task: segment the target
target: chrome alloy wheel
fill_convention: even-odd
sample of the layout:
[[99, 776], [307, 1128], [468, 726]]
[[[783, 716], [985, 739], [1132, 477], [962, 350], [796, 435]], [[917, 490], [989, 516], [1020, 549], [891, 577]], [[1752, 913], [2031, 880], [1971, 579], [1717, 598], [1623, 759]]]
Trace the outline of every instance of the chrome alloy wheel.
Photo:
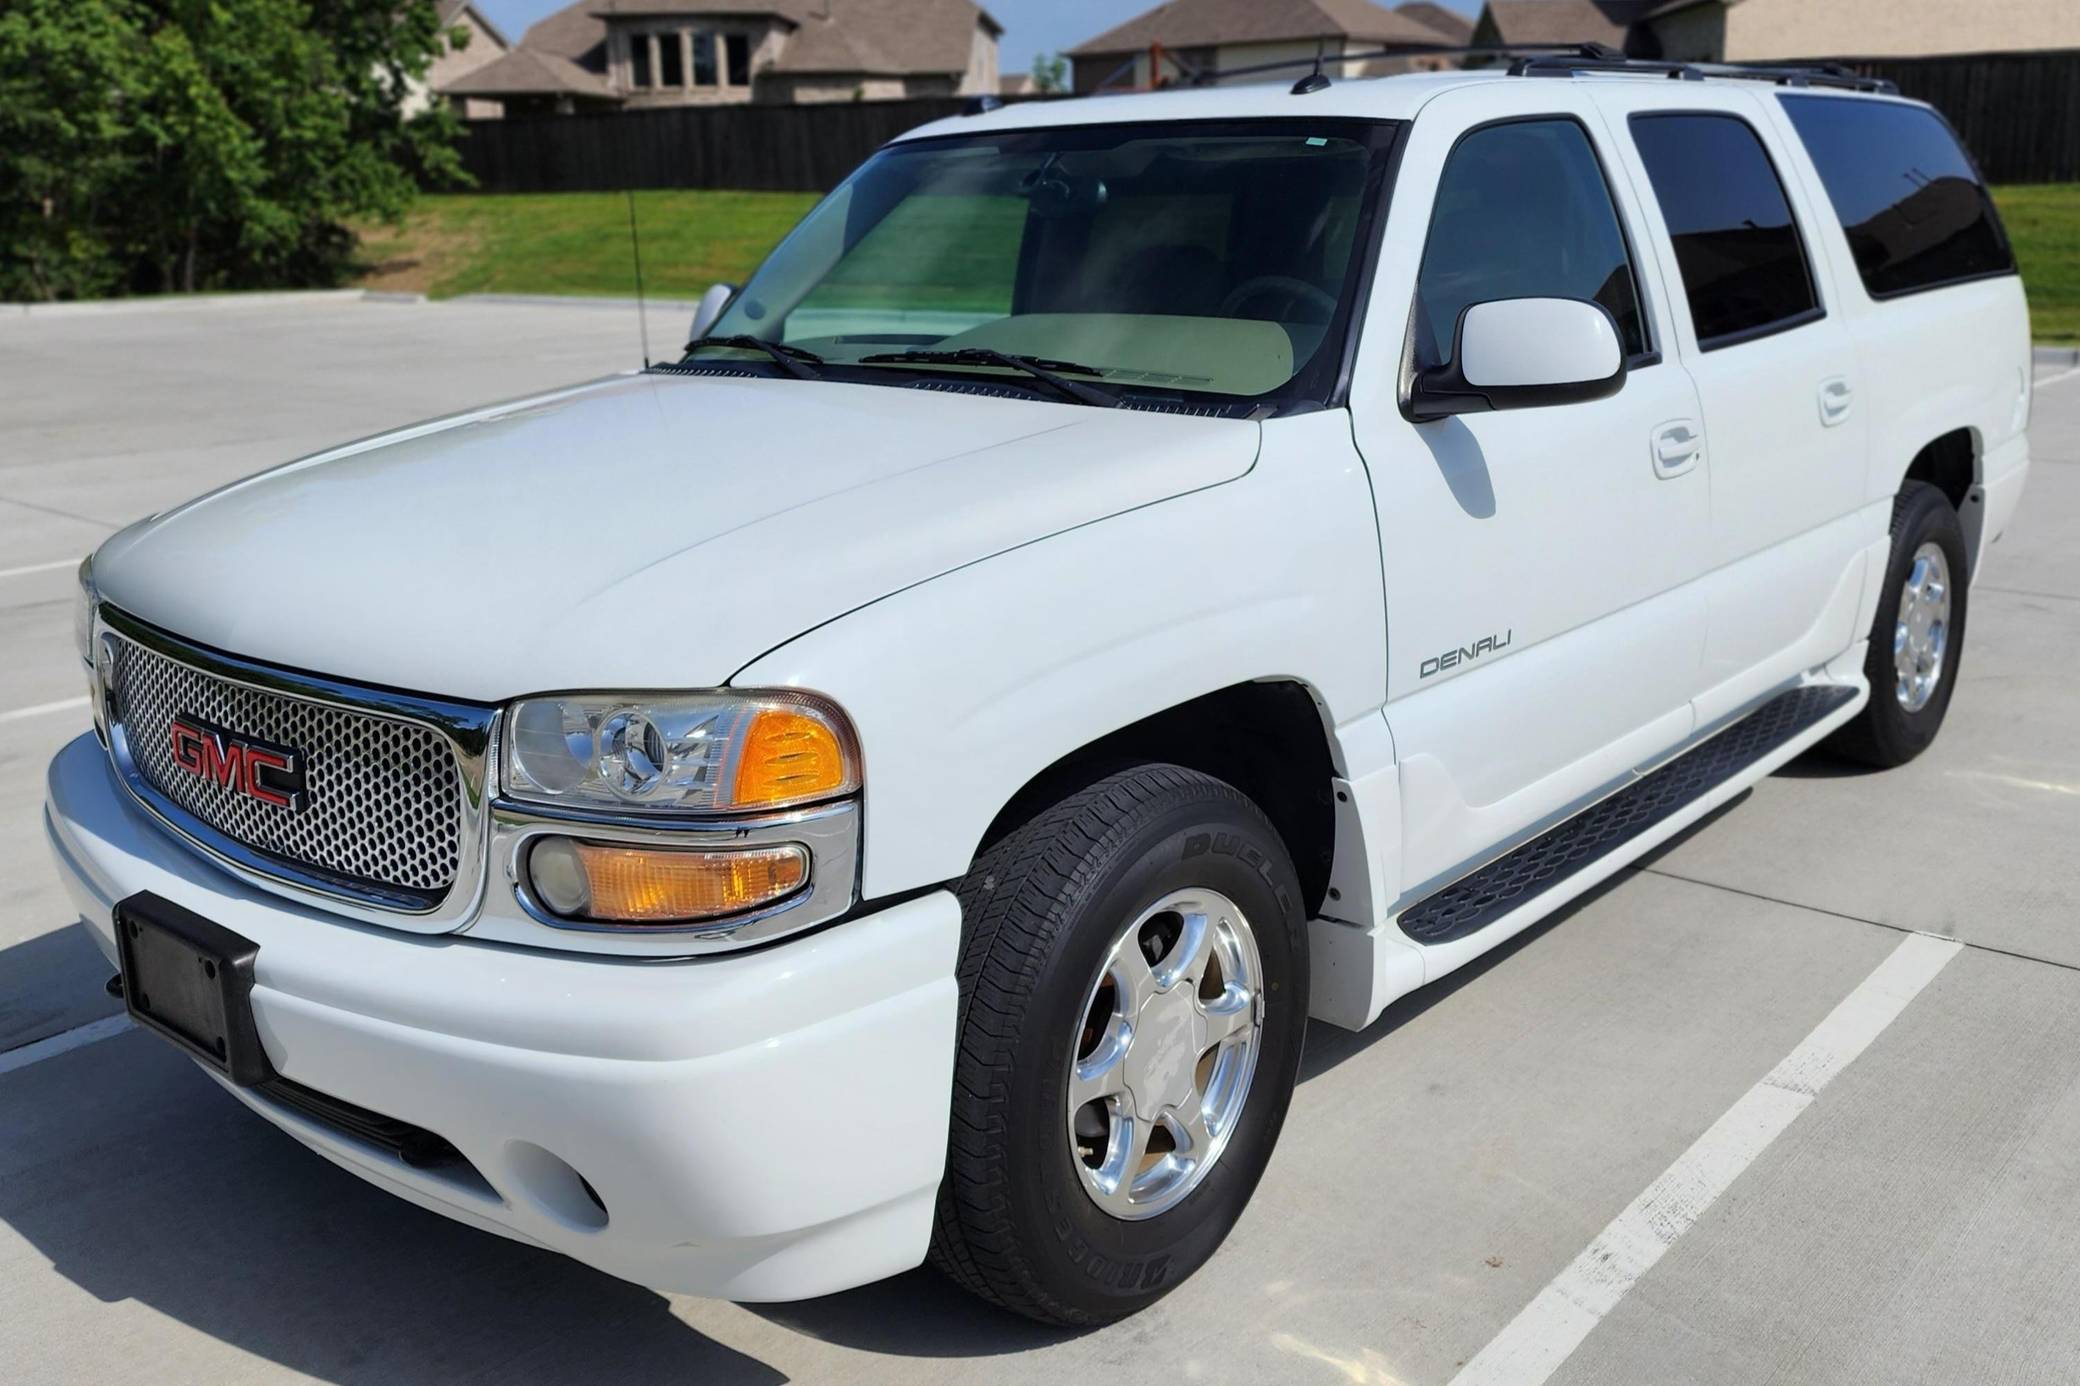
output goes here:
[[1116, 939], [1078, 1017], [1075, 1056], [1065, 1095], [1070, 1149], [1085, 1190], [1102, 1210], [1125, 1221], [1155, 1217], [1183, 1201], [1215, 1166], [1240, 1120], [1262, 1046], [1263, 980], [1257, 942], [1245, 916], [1232, 900], [1209, 889], [1174, 891], [1148, 908]]
[[1924, 543], [1918, 550], [1901, 595], [1894, 641], [1894, 659], [1897, 676], [1896, 695], [1900, 706], [1911, 714], [1921, 712], [1932, 700], [1943, 675], [1948, 644], [1951, 607], [1950, 574], [1944, 550], [1936, 543]]

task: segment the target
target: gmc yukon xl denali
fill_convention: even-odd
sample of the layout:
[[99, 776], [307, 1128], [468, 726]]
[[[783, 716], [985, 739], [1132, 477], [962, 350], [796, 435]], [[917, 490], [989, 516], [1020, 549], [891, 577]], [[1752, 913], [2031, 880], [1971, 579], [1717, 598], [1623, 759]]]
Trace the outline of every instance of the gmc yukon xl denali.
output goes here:
[[1175, 1287], [1213, 1254], [1250, 1199], [1285, 1120], [1309, 1017], [1350, 1029], [1519, 932], [1821, 741], [1879, 767], [1909, 761], [1936, 737], [1957, 682], [1973, 579], [2023, 491], [2032, 378], [2023, 289], [1983, 182], [1938, 114], [1838, 72], [1703, 72], [1582, 53], [1492, 71], [1047, 102], [941, 121], [887, 146], [805, 219], [741, 290], [719, 289], [676, 362], [391, 433], [260, 474], [120, 532], [83, 566], [77, 639], [97, 721], [48, 771], [49, 846], [136, 1022], [181, 1046], [242, 1102], [322, 1155], [407, 1200], [656, 1288], [757, 1301], [822, 1295], [931, 1262], [996, 1303], [1060, 1324], [1115, 1320]]

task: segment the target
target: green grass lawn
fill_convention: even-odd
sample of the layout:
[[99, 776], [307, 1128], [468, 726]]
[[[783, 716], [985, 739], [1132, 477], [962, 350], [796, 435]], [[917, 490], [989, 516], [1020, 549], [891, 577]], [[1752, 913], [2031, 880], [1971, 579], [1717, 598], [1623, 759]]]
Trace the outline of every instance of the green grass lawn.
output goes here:
[[[446, 296], [475, 292], [628, 295], [633, 289], [625, 197], [620, 194], [549, 194], [541, 195], [444, 195], [423, 197], [401, 228], [365, 227], [360, 258], [367, 267], [362, 284]], [[817, 199], [811, 194], [654, 190], [636, 194], [647, 289], [659, 297], [694, 299], [715, 281], [741, 282]], [[2029, 289], [2036, 338], [2046, 342], [2080, 342], [2080, 184], [2002, 187], [1996, 193], [2018, 252]], [[954, 287], [919, 284], [920, 296], [957, 298]], [[898, 274], [903, 237], [888, 237]], [[961, 278], [978, 283], [984, 270], [962, 267]]]
[[[438, 195], [422, 197], [400, 227], [362, 226], [360, 283], [367, 287], [423, 292], [439, 298], [472, 292], [630, 296], [634, 288], [626, 195], [578, 193], [532, 195]], [[716, 281], [741, 282], [818, 199], [814, 194], [705, 191], [648, 191], [635, 194], [646, 288], [654, 296], [694, 300]]]
[[2080, 342], [2080, 183], [2034, 186], [2013, 186], [1996, 189], [1996, 197], [2018, 254], [2030, 298], [2035, 338], [2041, 342]]

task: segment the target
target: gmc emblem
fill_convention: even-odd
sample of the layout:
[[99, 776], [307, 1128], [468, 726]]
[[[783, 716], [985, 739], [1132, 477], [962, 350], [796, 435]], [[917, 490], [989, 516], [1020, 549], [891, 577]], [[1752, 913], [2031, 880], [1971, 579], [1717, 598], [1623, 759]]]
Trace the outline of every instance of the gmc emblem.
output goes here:
[[183, 713], [171, 722], [170, 743], [175, 764], [192, 775], [270, 805], [300, 813], [307, 805], [304, 755], [301, 751], [248, 738]]

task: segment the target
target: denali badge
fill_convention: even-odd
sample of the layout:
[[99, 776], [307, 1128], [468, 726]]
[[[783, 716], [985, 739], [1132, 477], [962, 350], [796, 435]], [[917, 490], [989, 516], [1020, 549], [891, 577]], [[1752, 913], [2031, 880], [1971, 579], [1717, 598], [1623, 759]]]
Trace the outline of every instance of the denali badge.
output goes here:
[[170, 741], [175, 764], [191, 774], [267, 804], [300, 813], [307, 804], [304, 757], [301, 751], [248, 738], [183, 713], [171, 722]]
[[1419, 678], [1424, 679], [1487, 655], [1507, 649], [1513, 641], [1513, 629], [1500, 634], [1484, 637], [1470, 646], [1456, 649], [1424, 661], [1421, 666]]

